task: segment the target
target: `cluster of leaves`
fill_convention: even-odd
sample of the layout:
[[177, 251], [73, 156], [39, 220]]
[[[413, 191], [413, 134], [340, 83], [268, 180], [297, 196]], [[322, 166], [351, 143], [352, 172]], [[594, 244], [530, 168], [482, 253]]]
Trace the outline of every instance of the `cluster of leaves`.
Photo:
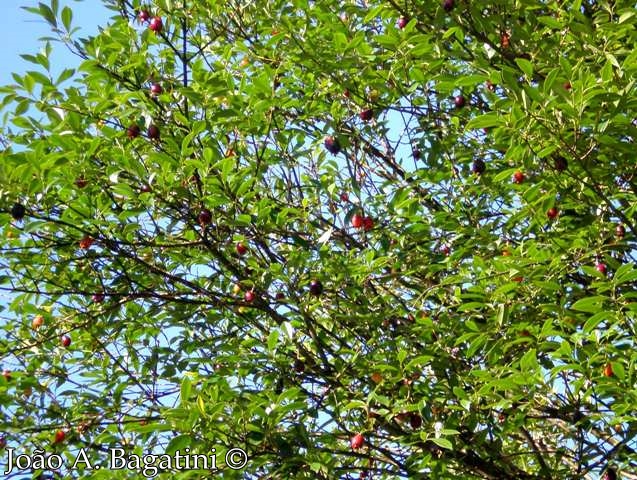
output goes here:
[[[112, 446], [134, 453], [216, 452], [218, 471], [163, 472], [166, 478], [456, 478], [518, 479], [593, 478], [609, 468], [631, 479], [637, 445], [635, 324], [637, 273], [633, 264], [637, 183], [634, 173], [637, 59], [635, 6], [627, 1], [460, 0], [439, 2], [309, 1], [103, 0], [114, 13], [97, 36], [76, 40], [71, 9], [54, 0], [31, 9], [50, 24], [58, 39], [82, 59], [80, 67], [52, 75], [49, 43], [38, 55], [25, 55], [39, 70], [14, 75], [15, 84], [1, 89], [4, 120], [0, 194], [2, 290], [10, 295], [3, 320], [2, 361], [11, 372], [0, 378], [0, 417], [7, 442], [26, 450], [42, 446], [72, 454], [84, 447], [102, 464]], [[243, 471], [234, 471], [221, 459], [230, 447], [244, 448], [250, 459]], [[83, 478], [137, 478], [139, 471], [62, 471]], [[364, 229], [351, 226], [354, 215], [365, 215]], [[66, 441], [53, 441], [58, 430], [66, 431]]]

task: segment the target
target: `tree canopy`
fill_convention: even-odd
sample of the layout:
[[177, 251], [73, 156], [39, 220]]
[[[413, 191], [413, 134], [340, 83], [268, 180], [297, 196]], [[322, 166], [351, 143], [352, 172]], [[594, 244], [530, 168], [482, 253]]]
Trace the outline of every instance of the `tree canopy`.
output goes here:
[[[216, 470], [160, 466], [157, 478], [380, 479], [637, 479], [637, 355], [634, 344], [637, 316], [635, 137], [637, 133], [637, 10], [628, 0], [260, 1], [236, 0], [102, 0], [112, 13], [94, 37], [82, 38], [70, 6], [51, 0], [26, 8], [52, 26], [41, 52], [22, 55], [34, 69], [13, 74], [14, 84], [0, 88], [3, 150], [0, 159], [0, 288], [3, 293], [0, 350], [0, 426], [3, 444], [19, 454], [41, 449], [66, 459], [55, 471], [67, 478], [140, 478], [153, 474], [134, 466], [108, 471], [108, 456], [116, 447], [131, 455], [215, 454]], [[54, 48], [69, 48], [78, 58], [78, 68], [60, 68], [48, 61]], [[100, 468], [70, 467], [81, 450]], [[52, 473], [32, 466], [14, 474], [26, 478]]]

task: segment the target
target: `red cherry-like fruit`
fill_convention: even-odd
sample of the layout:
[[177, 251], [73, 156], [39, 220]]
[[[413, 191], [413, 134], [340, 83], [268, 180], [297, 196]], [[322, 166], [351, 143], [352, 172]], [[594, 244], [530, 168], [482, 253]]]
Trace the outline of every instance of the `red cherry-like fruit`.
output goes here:
[[607, 363], [604, 367], [603, 372], [604, 376], [609, 377], [615, 376], [614, 375], [613, 369], [611, 363]]
[[365, 231], [369, 231], [373, 229], [374, 227], [374, 222], [372, 218], [370, 217], [364, 217], [363, 220], [363, 227]]
[[347, 202], [349, 201], [349, 197], [347, 193], [345, 192], [344, 192], [340, 194], [340, 200], [343, 202]]
[[138, 20], [141, 22], [146, 22], [150, 19], [150, 15], [148, 11], [146, 10], [141, 10], [138, 15]]
[[158, 16], [154, 16], [150, 21], [149, 26], [148, 28], [152, 31], [156, 33], [162, 32], [161, 31], [163, 27], [163, 23], [161, 17]]
[[139, 126], [135, 124], [133, 124], [127, 128], [127, 137], [131, 139], [138, 137], [140, 135], [141, 131]]
[[418, 413], [412, 412], [409, 417], [410, 426], [414, 429], [419, 429], [422, 425], [422, 417]]
[[248, 250], [247, 246], [240, 242], [237, 242], [236, 245], [236, 250], [239, 255], [242, 256], [246, 254]]
[[151, 95], [156, 96], [160, 95], [163, 91], [163, 90], [160, 84], [156, 83], [153, 83], [150, 88]]
[[440, 247], [440, 252], [446, 256], [449, 256], [451, 252], [451, 250], [450, 246], [445, 244]]
[[148, 128], [147, 132], [147, 136], [152, 140], [159, 140], [160, 136], [160, 131], [159, 127], [153, 124], [151, 124]]
[[320, 296], [323, 291], [323, 286], [320, 280], [314, 279], [310, 281], [309, 289], [310, 293], [315, 296]]
[[88, 185], [88, 181], [83, 177], [80, 177], [75, 180], [75, 184], [79, 189], [83, 189], [84, 188]]
[[7, 444], [7, 440], [5, 436], [3, 435], [4, 436], [0, 436], [0, 449], [4, 449], [5, 448]]
[[513, 182], [517, 184], [521, 184], [525, 179], [525, 177], [524, 173], [520, 171], [516, 171], [513, 175]]
[[79, 244], [80, 248], [85, 250], [90, 248], [93, 243], [94, 243], [94, 239], [93, 238], [89, 236], [84, 236], [79, 242]]
[[248, 291], [247, 290], [244, 296], [244, 300], [249, 303], [253, 302], [255, 298], [255, 293], [251, 290]]
[[202, 209], [197, 218], [198, 219], [198, 223], [203, 226], [208, 224], [210, 223], [212, 219], [212, 215], [209, 209]]
[[2, 375], [8, 383], [12, 378], [11, 371], [7, 369], [5, 369], [2, 371]]
[[454, 0], [443, 0], [442, 5], [443, 9], [448, 12], [452, 10], [454, 7]]
[[69, 347], [71, 344], [71, 340], [70, 336], [66, 335], [64, 335], [60, 338], [60, 342], [63, 347]]
[[371, 109], [366, 109], [362, 111], [359, 114], [360, 119], [364, 121], [368, 121], [372, 119], [373, 117], [373, 110]]
[[340, 152], [341, 148], [339, 141], [335, 137], [331, 136], [327, 136], [324, 140], [324, 145], [326, 149], [329, 152], [333, 154], [337, 154]]
[[358, 214], [354, 214], [351, 220], [352, 226], [355, 228], [359, 228], [363, 227], [364, 221], [364, 219], [362, 215]]
[[62, 430], [57, 430], [54, 437], [54, 444], [60, 443], [64, 441], [66, 437], [66, 433]]
[[402, 16], [398, 19], [397, 25], [399, 29], [404, 29], [407, 24], [408, 24], [408, 20], [406, 17]]
[[559, 212], [557, 208], [556, 207], [552, 207], [547, 210], [547, 217], [550, 219], [554, 219], [558, 216]]
[[564, 89], [569, 90], [573, 89], [572, 88], [572, 86], [570, 82], [570, 81], [566, 81], [563, 85]]
[[596, 270], [600, 272], [601, 274], [605, 275], [607, 271], [607, 267], [606, 266], [604, 263], [598, 262], [595, 266]]
[[105, 295], [101, 293], [97, 293], [93, 295], [92, 296], [92, 301], [95, 303], [100, 303], [104, 301], [105, 297]]
[[358, 433], [351, 438], [350, 443], [352, 449], [355, 450], [360, 449], [363, 445], [365, 441], [364, 437], [362, 434]]
[[464, 107], [466, 104], [466, 100], [464, 96], [463, 95], [459, 95], [454, 98], [454, 103], [455, 107], [459, 109]]

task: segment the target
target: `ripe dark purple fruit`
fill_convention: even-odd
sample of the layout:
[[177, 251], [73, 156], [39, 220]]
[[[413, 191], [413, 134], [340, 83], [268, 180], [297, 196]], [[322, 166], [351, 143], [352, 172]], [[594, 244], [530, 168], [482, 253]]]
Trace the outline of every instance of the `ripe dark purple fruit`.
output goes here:
[[474, 174], [476, 174], [480, 175], [485, 172], [486, 168], [486, 165], [484, 161], [480, 159], [476, 159], [473, 163], [472, 165], [472, 169], [471, 169]]
[[402, 16], [398, 19], [397, 25], [399, 29], [404, 29], [407, 24], [408, 24], [408, 20], [406, 17]]
[[149, 12], [146, 10], [141, 10], [138, 15], [138, 18], [140, 22], [146, 22], [149, 20], [150, 16]]
[[93, 295], [92, 296], [92, 301], [95, 303], [99, 303], [103, 302], [105, 298], [104, 294], [100, 293], [98, 293]]
[[564, 171], [568, 168], [568, 164], [567, 160], [563, 157], [559, 156], [554, 159], [554, 167], [556, 171], [560, 172]]
[[556, 207], [552, 207], [548, 209], [547, 213], [547, 217], [550, 219], [554, 219], [558, 216], [559, 212], [557, 208]]
[[459, 109], [464, 107], [466, 104], [466, 100], [464, 96], [463, 95], [459, 95], [455, 97], [454, 100], [455, 107]]
[[373, 110], [371, 109], [368, 109], [361, 111], [359, 114], [360, 119], [364, 121], [370, 121], [373, 117]]
[[253, 302], [255, 298], [255, 293], [251, 290], [248, 291], [247, 290], [244, 296], [245, 301], [249, 303]]
[[88, 185], [88, 181], [83, 177], [80, 177], [75, 180], [75, 184], [79, 189], [83, 189], [84, 188]]
[[127, 137], [131, 139], [138, 137], [140, 134], [140, 128], [138, 125], [134, 124], [130, 126], [129, 126], [127, 130]]
[[19, 203], [15, 203], [12, 207], [10, 212], [13, 219], [19, 221], [23, 219], [25, 215], [26, 211], [25, 207], [21, 204]]
[[161, 31], [163, 27], [163, 23], [161, 17], [157, 16], [154, 16], [150, 21], [149, 26], [148, 28], [156, 33], [162, 32]]
[[604, 263], [598, 262], [595, 266], [596, 270], [600, 272], [601, 274], [605, 275], [607, 271], [607, 267], [606, 266]]
[[156, 83], [153, 83], [150, 88], [151, 95], [156, 96], [160, 95], [163, 91], [163, 90], [160, 84]]
[[147, 135], [150, 139], [155, 140], [159, 140], [160, 136], [160, 132], [159, 127], [153, 124], [152, 124], [148, 127], [147, 134]]
[[212, 221], [212, 216], [210, 210], [206, 209], [202, 209], [198, 216], [198, 223], [203, 226], [208, 224]]
[[323, 288], [322, 284], [320, 280], [314, 279], [310, 281], [309, 289], [310, 293], [315, 296], [319, 296], [323, 292]]
[[324, 145], [326, 149], [327, 150], [331, 153], [333, 154], [337, 154], [340, 152], [341, 148], [339, 141], [335, 137], [331, 136], [327, 136], [324, 140]]
[[608, 468], [605, 473], [602, 479], [603, 480], [617, 480], [617, 475], [615, 470], [611, 468]]
[[443, 9], [448, 12], [452, 10], [454, 7], [454, 0], [443, 0], [442, 5]]
[[60, 337], [60, 342], [63, 347], [69, 347], [71, 343], [71, 338], [67, 335], [62, 335], [64, 336]]

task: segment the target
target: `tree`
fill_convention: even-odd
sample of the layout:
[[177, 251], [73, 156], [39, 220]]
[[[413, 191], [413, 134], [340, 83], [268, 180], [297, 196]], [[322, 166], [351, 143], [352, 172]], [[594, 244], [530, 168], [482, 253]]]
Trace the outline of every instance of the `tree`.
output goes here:
[[[66, 456], [60, 473], [71, 478], [135, 478], [152, 472], [130, 461], [123, 470], [107, 471], [111, 449], [122, 448], [128, 455], [184, 453], [210, 455], [211, 464], [190, 472], [157, 457], [162, 478], [319, 478], [526, 479], [634, 477], [637, 433], [634, 342], [637, 278], [634, 262], [636, 183], [634, 165], [637, 108], [635, 89], [637, 18], [631, 2], [482, 1], [406, 2], [249, 2], [104, 0], [114, 13], [95, 38], [75, 38], [71, 9], [53, 0], [30, 9], [52, 25], [59, 41], [83, 59], [80, 68], [50, 77], [47, 54], [26, 57], [40, 69], [15, 76], [16, 84], [2, 89], [5, 120], [2, 162], [2, 290], [10, 293], [1, 346], [6, 373], [0, 380], [0, 403], [7, 445], [28, 453], [37, 447]], [[101, 470], [69, 469], [81, 448]]]

